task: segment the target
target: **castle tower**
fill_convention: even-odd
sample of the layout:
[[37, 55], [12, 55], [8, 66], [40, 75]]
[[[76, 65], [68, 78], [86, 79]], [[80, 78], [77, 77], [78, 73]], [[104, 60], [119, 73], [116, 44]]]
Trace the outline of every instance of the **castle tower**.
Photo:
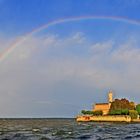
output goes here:
[[113, 102], [113, 95], [112, 91], [109, 91], [108, 96], [108, 102], [111, 103]]
[[109, 91], [108, 95], [108, 99], [109, 109], [111, 106], [112, 101], [113, 103], [113, 95], [112, 91]]

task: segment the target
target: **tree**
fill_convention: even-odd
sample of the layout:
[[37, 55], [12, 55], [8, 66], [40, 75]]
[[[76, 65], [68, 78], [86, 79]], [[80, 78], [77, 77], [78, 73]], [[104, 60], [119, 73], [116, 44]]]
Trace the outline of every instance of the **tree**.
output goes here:
[[84, 110], [81, 111], [82, 114], [86, 114], [86, 111]]
[[135, 103], [131, 101], [130, 103], [130, 107], [134, 110], [135, 110]]
[[122, 109], [134, 110], [135, 108], [135, 106], [134, 102], [128, 102], [130, 101], [124, 98], [121, 99], [115, 99], [111, 104], [110, 111], [115, 110], [124, 110]]
[[102, 110], [96, 110], [98, 111], [93, 111], [93, 115], [98, 115], [96, 116], [100, 115], [104, 115], [103, 114]]
[[121, 110], [111, 110], [109, 113], [109, 115], [121, 115]]
[[135, 110], [129, 110], [129, 114], [132, 119], [137, 119], [138, 115], [138, 112]]
[[140, 115], [140, 104], [137, 104], [136, 107], [136, 109], [139, 115]]
[[93, 111], [87, 110], [82, 110], [81, 113], [85, 115], [97, 115], [95, 116], [102, 115], [103, 114], [102, 110]]
[[94, 114], [93, 111], [86, 110], [82, 110], [81, 113], [85, 115], [93, 115]]
[[129, 114], [129, 110], [127, 109], [122, 109], [121, 111], [121, 115], [128, 115]]
[[119, 109], [117, 110], [111, 110], [109, 113], [109, 115], [128, 115], [129, 114], [129, 110], [127, 109], [121, 109], [123, 110]]

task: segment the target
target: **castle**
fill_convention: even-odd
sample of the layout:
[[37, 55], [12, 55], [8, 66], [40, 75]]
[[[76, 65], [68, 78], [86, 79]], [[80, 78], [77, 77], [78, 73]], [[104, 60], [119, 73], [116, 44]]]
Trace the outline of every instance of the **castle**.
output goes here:
[[[109, 91], [108, 94], [108, 102], [106, 103], [96, 103], [93, 107], [92, 111], [87, 111], [83, 110], [82, 115], [78, 115], [76, 118], [77, 121], [86, 122], [92, 121], [97, 122], [95, 121], [100, 122], [139, 122], [140, 124], [140, 119], [138, 113], [138, 112], [135, 108], [134, 102], [130, 102], [127, 100], [125, 98], [120, 100], [118, 98], [118, 101], [124, 101], [126, 106], [126, 101], [129, 108], [130, 107], [130, 110], [128, 107], [128, 110], [126, 107], [126, 111], [125, 113], [123, 112], [122, 114], [123, 107], [120, 113], [118, 114], [119, 113], [113, 114], [109, 114], [110, 108], [111, 108], [111, 104], [117, 100], [113, 100], [113, 95], [112, 91]], [[123, 104], [125, 104], [120, 102], [119, 105], [122, 106]], [[131, 111], [131, 107], [135, 109], [133, 109]], [[98, 114], [95, 114], [96, 113]], [[101, 113], [103, 114], [100, 114]]]
[[108, 103], [96, 103], [93, 107], [93, 111], [97, 111], [101, 110], [103, 113], [103, 115], [107, 115], [111, 106], [111, 104], [113, 101], [113, 95], [112, 91], [109, 91], [108, 96]]

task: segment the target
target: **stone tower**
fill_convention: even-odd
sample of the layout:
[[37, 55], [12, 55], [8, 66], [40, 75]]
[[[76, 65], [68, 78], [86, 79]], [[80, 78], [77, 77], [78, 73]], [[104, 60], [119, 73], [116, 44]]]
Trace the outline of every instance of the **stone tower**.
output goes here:
[[113, 103], [113, 95], [112, 91], [109, 91], [108, 96], [108, 100], [109, 106], [110, 108], [112, 101]]

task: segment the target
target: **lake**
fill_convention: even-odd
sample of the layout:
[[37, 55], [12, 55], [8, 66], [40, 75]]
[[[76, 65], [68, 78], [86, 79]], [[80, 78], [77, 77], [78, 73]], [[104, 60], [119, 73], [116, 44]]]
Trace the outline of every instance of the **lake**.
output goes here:
[[112, 140], [112, 139], [116, 140], [131, 139], [135, 139], [139, 140], [140, 138], [140, 124], [128, 123], [117, 123], [97, 122], [83, 122], [85, 123], [76, 122], [75, 119], [0, 119], [0, 140]]

